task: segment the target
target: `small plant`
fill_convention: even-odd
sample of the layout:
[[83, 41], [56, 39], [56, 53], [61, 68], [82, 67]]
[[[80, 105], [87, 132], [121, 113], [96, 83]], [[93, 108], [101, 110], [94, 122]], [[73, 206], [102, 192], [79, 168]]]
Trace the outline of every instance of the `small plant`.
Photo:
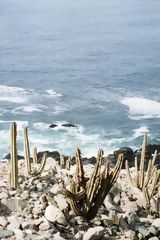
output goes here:
[[30, 155], [29, 141], [28, 136], [28, 132], [27, 128], [24, 128], [24, 153], [27, 169], [28, 175], [33, 176], [35, 177], [40, 175], [43, 171], [46, 163], [47, 154], [45, 152], [43, 155], [41, 163], [37, 169], [38, 162], [37, 164], [38, 161], [37, 158], [37, 148], [34, 148], [33, 153], [33, 170], [32, 167]]
[[140, 189], [143, 193], [145, 198], [146, 204], [146, 208], [150, 213], [151, 201], [152, 199], [158, 192], [157, 209], [159, 209], [160, 193], [160, 191], [158, 194], [160, 182], [160, 170], [158, 170], [155, 164], [156, 159], [157, 155], [157, 151], [155, 151], [155, 152], [152, 159], [149, 160], [148, 163], [147, 167], [145, 169], [145, 163], [146, 159], [145, 157], [147, 142], [147, 134], [145, 134], [144, 137], [141, 151], [141, 155], [139, 167], [138, 165], [138, 161], [136, 156], [135, 161], [135, 176], [133, 177], [130, 170], [127, 159], [125, 163], [127, 176], [131, 184], [132, 185]]
[[10, 176], [10, 185], [12, 189], [17, 189], [18, 183], [18, 169], [17, 152], [16, 140], [17, 134], [17, 126], [15, 122], [11, 123], [10, 135], [11, 141], [11, 158], [10, 165], [11, 163]]
[[117, 162], [113, 170], [110, 171], [109, 164], [107, 161], [103, 171], [101, 171], [101, 167], [103, 154], [103, 150], [99, 150], [97, 156], [96, 164], [93, 172], [89, 180], [85, 178], [85, 176], [81, 157], [81, 153], [79, 149], [77, 149], [76, 156], [76, 172], [75, 179], [71, 181], [70, 189], [69, 190], [65, 189], [64, 190], [65, 195], [70, 199], [70, 205], [75, 214], [80, 215], [84, 217], [88, 220], [93, 219], [96, 215], [100, 206], [101, 206], [106, 196], [110, 190], [117, 179], [119, 173], [121, 168], [123, 159], [123, 154], [119, 155]]

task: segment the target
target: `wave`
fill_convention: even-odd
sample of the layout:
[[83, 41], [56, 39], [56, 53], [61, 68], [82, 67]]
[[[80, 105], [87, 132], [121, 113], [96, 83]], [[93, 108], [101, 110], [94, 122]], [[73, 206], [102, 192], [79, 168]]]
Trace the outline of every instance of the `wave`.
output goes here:
[[125, 98], [121, 100], [121, 103], [129, 108], [129, 118], [136, 120], [151, 118], [160, 118], [160, 102], [151, 100], [146, 98], [138, 97], [133, 97], [131, 98]]
[[36, 105], [32, 105], [22, 106], [18, 107], [12, 110], [11, 113], [18, 114], [25, 114], [35, 112], [43, 112], [44, 110], [45, 108], [46, 110], [46, 106], [42, 105], [34, 104]]
[[142, 126], [138, 128], [133, 130], [134, 132], [133, 138], [136, 138], [140, 136], [144, 135], [144, 133], [149, 133], [149, 130], [147, 126]]

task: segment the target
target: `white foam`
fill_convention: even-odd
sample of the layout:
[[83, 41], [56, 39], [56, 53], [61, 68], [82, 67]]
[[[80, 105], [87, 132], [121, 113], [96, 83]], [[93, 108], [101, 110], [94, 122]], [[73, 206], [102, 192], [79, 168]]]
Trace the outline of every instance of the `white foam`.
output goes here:
[[149, 131], [149, 129], [145, 126], [141, 126], [141, 127], [133, 130], [134, 132], [134, 133], [133, 137], [136, 138], [140, 136], [144, 135], [144, 133], [148, 133]]
[[27, 113], [38, 112], [42, 112], [43, 110], [39, 108], [42, 106], [38, 105], [29, 105], [27, 106], [21, 106], [16, 108], [11, 111], [13, 113], [14, 113], [18, 114], [16, 113], [21, 114]]
[[0, 97], [0, 101], [5, 101], [17, 103], [22, 103], [26, 102], [26, 92], [23, 88], [15, 87], [11, 87], [4, 85], [0, 85], [0, 90], [1, 94]]
[[49, 124], [44, 123], [40, 122], [36, 122], [38, 123], [34, 123], [33, 126], [35, 129], [41, 130], [45, 129], [49, 129]]
[[129, 108], [129, 112], [130, 116], [129, 117], [136, 120], [148, 118], [160, 118], [160, 102], [155, 101], [148, 99], [140, 97], [134, 97], [130, 98], [125, 98], [121, 100], [121, 103], [125, 105]]
[[62, 94], [58, 93], [55, 91], [51, 89], [45, 91], [48, 93], [48, 97], [62, 97]]

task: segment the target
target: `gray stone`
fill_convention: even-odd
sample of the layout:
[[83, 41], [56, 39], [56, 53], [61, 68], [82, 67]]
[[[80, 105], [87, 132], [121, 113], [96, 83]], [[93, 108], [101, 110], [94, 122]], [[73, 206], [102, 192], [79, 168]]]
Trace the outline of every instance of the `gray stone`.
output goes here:
[[27, 201], [19, 199], [2, 199], [1, 202], [13, 212], [16, 212], [23, 211], [23, 210], [26, 206], [27, 205]]
[[60, 209], [57, 208], [52, 205], [50, 205], [46, 208], [45, 212], [45, 216], [47, 220], [53, 222], [53, 223], [58, 222], [60, 224], [65, 225], [67, 224], [66, 221], [64, 214], [62, 213]]
[[59, 232], [57, 232], [54, 236], [54, 240], [65, 240], [63, 237], [62, 238]]
[[10, 237], [14, 235], [13, 231], [9, 230], [6, 230], [0, 229], [0, 239], [5, 238], [6, 238]]
[[97, 226], [93, 228], [89, 228], [85, 234], [84, 232], [83, 240], [96, 240], [101, 239], [101, 238], [104, 234], [104, 228], [100, 226]]

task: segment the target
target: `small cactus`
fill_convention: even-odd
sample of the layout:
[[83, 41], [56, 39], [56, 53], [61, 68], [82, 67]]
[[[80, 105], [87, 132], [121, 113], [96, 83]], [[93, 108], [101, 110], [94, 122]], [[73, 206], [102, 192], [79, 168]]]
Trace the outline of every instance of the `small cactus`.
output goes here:
[[112, 187], [117, 178], [122, 165], [123, 158], [123, 154], [119, 155], [117, 162], [113, 170], [111, 171], [110, 171], [108, 162], [107, 162], [104, 170], [101, 174], [101, 166], [103, 154], [103, 150], [99, 150], [97, 156], [96, 164], [93, 172], [89, 180], [85, 178], [82, 160], [81, 157], [81, 153], [79, 149], [77, 149], [76, 156], [76, 172], [75, 181], [72, 180], [72, 181], [70, 185], [70, 189], [64, 189], [64, 192], [66, 196], [70, 199], [70, 203], [72, 210], [76, 213], [74, 214], [80, 215], [84, 217], [89, 220], [95, 217], [97, 213], [99, 208], [102, 204], [106, 196]]
[[39, 167], [37, 168], [35, 168], [35, 165], [37, 165], [37, 148], [34, 148], [33, 153], [33, 162], [34, 168], [32, 171], [31, 165], [30, 150], [29, 145], [28, 132], [27, 128], [24, 128], [24, 152], [27, 169], [28, 175], [33, 176], [35, 177], [40, 175], [44, 169], [46, 162], [47, 155], [45, 152], [43, 155], [41, 163]]
[[17, 189], [18, 183], [18, 170], [17, 153], [16, 139], [17, 135], [17, 126], [15, 122], [14, 121], [11, 125], [10, 135], [11, 139], [11, 163], [10, 180], [10, 185], [12, 189]]
[[[146, 208], [149, 212], [152, 197], [157, 194], [158, 190], [158, 186], [160, 181], [160, 172], [155, 165], [155, 163], [157, 155], [157, 151], [155, 151], [155, 152], [152, 159], [149, 160], [148, 163], [147, 169], [145, 169], [145, 155], [147, 143], [147, 134], [144, 135], [144, 136], [141, 153], [140, 164], [139, 169], [138, 166], [138, 161], [136, 156], [135, 161], [135, 177], [132, 177], [132, 175], [128, 164], [128, 160], [127, 159], [125, 163], [127, 176], [131, 184], [132, 185], [138, 188], [143, 192], [146, 203]], [[159, 202], [159, 200], [157, 203], [158, 206]]]

